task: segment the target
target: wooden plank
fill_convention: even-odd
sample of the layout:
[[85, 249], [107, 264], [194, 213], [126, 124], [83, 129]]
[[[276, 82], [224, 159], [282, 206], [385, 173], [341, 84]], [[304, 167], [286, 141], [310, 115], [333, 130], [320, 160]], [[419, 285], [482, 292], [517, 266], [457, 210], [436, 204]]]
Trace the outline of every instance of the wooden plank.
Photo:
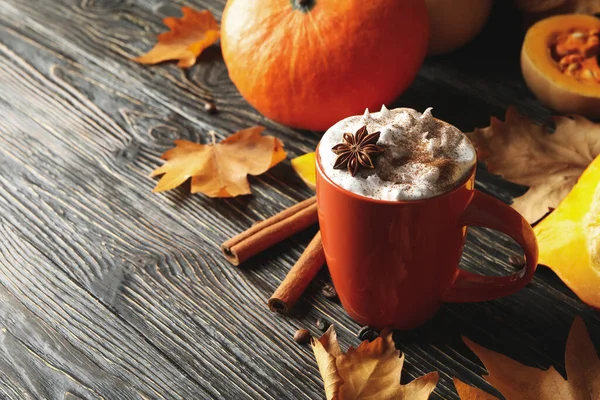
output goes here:
[[1, 370], [12, 375], [6, 389], [36, 398], [62, 398], [66, 392], [73, 391], [97, 398], [119, 398], [130, 399], [146, 397], [159, 398], [187, 398], [202, 393], [200, 386], [176, 368], [164, 369], [165, 357], [128, 324], [101, 304], [58, 268], [52, 268], [53, 263], [2, 218], [0, 226], [0, 233], [3, 239], [0, 245], [0, 297], [3, 305], [0, 317], [1, 330], [0, 355]]
[[[325, 271], [313, 282], [292, 316], [284, 318], [267, 311], [266, 301], [315, 232], [306, 231], [237, 268], [228, 265], [219, 254], [218, 244], [258, 220], [311, 195], [286, 163], [253, 180], [254, 196], [235, 199], [209, 199], [180, 190], [158, 195], [150, 192], [156, 182], [146, 177], [175, 137], [204, 142], [208, 130], [215, 129], [219, 137], [254, 124], [262, 124], [284, 141], [292, 156], [312, 150], [318, 139], [317, 133], [295, 131], [264, 119], [246, 104], [229, 81], [217, 49], [201, 57], [200, 64], [185, 72], [170, 64], [148, 67], [126, 60], [150, 48], [155, 34], [164, 30], [161, 17], [176, 14], [181, 3], [212, 10], [218, 18], [224, 1], [167, 2], [153, 1], [122, 2], [6, 1], [0, 5], [0, 113], [0, 191], [1, 235], [0, 291], [6, 311], [0, 312], [0, 322], [7, 330], [0, 345], [0, 395], [10, 398], [64, 398], [66, 391], [80, 397], [251, 398], [293, 399], [322, 397], [322, 385], [310, 350], [291, 341], [292, 332], [305, 325], [317, 336], [313, 323], [320, 315], [336, 324], [344, 348], [358, 343], [355, 333], [358, 327], [339, 306], [321, 297], [318, 289], [328, 279]], [[461, 334], [525, 363], [542, 367], [553, 365], [563, 372], [565, 335], [575, 314], [583, 315], [595, 339], [600, 333], [598, 314], [582, 305], [551, 272], [541, 269], [531, 286], [517, 295], [487, 303], [446, 306], [431, 323], [413, 332], [397, 332], [398, 345], [407, 354], [406, 380], [437, 368], [443, 375], [435, 396], [455, 399], [450, 375], [485, 388], [478, 362], [460, 341]], [[469, 67], [483, 48], [476, 45], [455, 56], [429, 59], [414, 85], [397, 103], [421, 109], [433, 104], [437, 115], [466, 130], [485, 125], [491, 115], [501, 116], [506, 106], [514, 101], [542, 121], [548, 112], [532, 99], [512, 66], [516, 56], [495, 55], [501, 73]], [[463, 263], [466, 268], [484, 273], [513, 271], [505, 261], [518, 247], [500, 234], [478, 229], [471, 232]], [[507, 188], [480, 171], [477, 186], [506, 199]], [[221, 111], [216, 117], [202, 112], [202, 103], [215, 100]], [[495, 51], [505, 51], [511, 44], [502, 44]]]
[[[236, 298], [251, 286], [242, 284], [241, 271], [224, 262], [213, 239], [209, 244], [204, 236], [217, 222], [208, 210], [190, 217], [193, 223], [183, 221], [177, 211], [163, 206], [156, 196], [147, 196], [153, 183], [149, 180], [139, 188], [134, 188], [143, 176], [127, 172], [115, 180], [113, 170], [103, 171], [104, 156], [110, 153], [110, 146], [102, 139], [113, 140], [118, 131], [108, 136], [90, 137], [85, 130], [79, 135], [56, 133], [37, 124], [15, 126], [26, 112], [32, 117], [37, 110], [31, 104], [44, 104], [41, 110], [48, 125], [93, 126], [85, 117], [64, 121], [64, 115], [94, 115], [94, 109], [88, 108], [64, 114], [60, 107], [68, 105], [85, 106], [71, 96], [62, 104], [45, 97], [44, 88], [36, 85], [43, 77], [30, 70], [30, 74], [20, 79], [17, 73], [6, 78], [22, 96], [7, 109], [4, 127], [9, 134], [2, 137], [0, 145], [9, 157], [6, 168], [15, 171], [16, 183], [11, 176], [1, 178], [4, 189], [0, 202], [9, 215], [9, 223], [18, 229], [47, 254], [51, 254], [57, 265], [109, 307], [117, 307], [122, 300], [116, 297], [118, 293], [129, 294], [127, 277], [157, 263], [168, 274], [181, 274], [178, 258], [191, 252], [201, 260], [212, 260], [211, 267], [216, 269], [223, 280], [223, 271], [234, 275], [228, 296], [216, 297], [212, 287], [201, 298], [208, 299], [192, 304], [196, 311], [202, 310], [211, 321], [221, 323], [219, 331], [226, 331], [232, 322], [240, 324], [244, 320], [233, 314], [228, 321], [227, 314], [236, 311]], [[168, 337], [166, 327], [160, 324], [155, 332], [163, 337], [151, 341], [174, 351], [182, 352], [173, 362], [184, 369], [197, 382], [210, 381], [214, 384], [222, 381], [223, 376], [238, 376], [249, 385], [262, 385], [261, 370], [272, 368], [270, 357], [254, 362], [247, 356], [247, 365], [240, 364], [237, 359], [245, 353], [250, 354], [266, 339], [257, 328], [255, 340], [245, 342], [240, 350], [227, 343], [200, 342], [203, 352], [191, 352], [190, 346], [196, 338], [207, 337], [200, 319], [200, 331], [176, 333], [189, 341]], [[140, 322], [152, 321], [153, 306], [142, 311]], [[81, 149], [88, 145], [83, 157], [66, 152], [64, 148]], [[262, 314], [271, 317], [259, 296], [254, 295], [256, 304], [264, 309]], [[293, 360], [283, 359], [282, 372], [294, 367]], [[159, 323], [173, 321], [167, 312], [157, 316]], [[281, 345], [289, 349], [292, 342], [280, 333]], [[163, 302], [174, 294], [164, 293], [151, 299]], [[232, 381], [230, 389], [238, 397], [243, 391]], [[293, 382], [288, 382], [290, 387], [281, 388], [281, 393], [293, 393]], [[227, 337], [234, 342], [240, 331], [231, 330]], [[264, 326], [267, 321], [256, 318], [251, 325]], [[38, 160], [38, 169], [33, 170], [27, 167], [34, 159]], [[136, 204], [140, 197], [150, 200], [146, 205]], [[268, 394], [262, 390], [261, 396], [277, 398], [277, 393]], [[186, 320], [181, 320], [179, 329], [186, 328]], [[253, 374], [245, 374], [244, 369], [253, 369]], [[216, 303], [217, 311], [209, 307], [212, 302]], [[280, 376], [275, 382], [290, 380]], [[276, 345], [271, 351], [278, 354]], [[254, 392], [251, 386], [244, 391]], [[235, 287], [241, 279], [242, 287]], [[8, 73], [5, 67], [0, 73]], [[321, 389], [315, 385], [314, 392]], [[281, 375], [277, 370], [271, 373]]]

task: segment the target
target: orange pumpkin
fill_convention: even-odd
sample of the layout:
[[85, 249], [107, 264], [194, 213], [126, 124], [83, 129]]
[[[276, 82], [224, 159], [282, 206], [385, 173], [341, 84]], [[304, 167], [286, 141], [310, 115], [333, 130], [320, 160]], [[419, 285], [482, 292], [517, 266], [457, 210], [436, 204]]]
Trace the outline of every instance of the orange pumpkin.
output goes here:
[[377, 109], [399, 96], [413, 81], [427, 51], [429, 28], [427, 9], [423, 0], [228, 0], [221, 21], [221, 44], [223, 56], [231, 79], [243, 97], [262, 114], [271, 119], [292, 127], [323, 131], [345, 117], [362, 113], [366, 108]]
[[542, 103], [559, 112], [579, 114], [592, 118], [600, 117], [600, 70], [598, 63], [600, 36], [600, 19], [588, 15], [566, 14], [543, 19], [535, 24], [527, 31], [521, 51], [521, 66], [526, 83], [533, 93]]

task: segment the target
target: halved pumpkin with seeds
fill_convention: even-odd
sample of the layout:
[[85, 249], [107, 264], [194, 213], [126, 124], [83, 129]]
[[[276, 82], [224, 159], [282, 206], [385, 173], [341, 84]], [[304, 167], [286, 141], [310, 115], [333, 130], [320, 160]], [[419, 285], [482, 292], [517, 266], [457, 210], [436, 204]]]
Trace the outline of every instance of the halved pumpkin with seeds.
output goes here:
[[547, 266], [552, 269], [571, 290], [585, 303], [600, 310], [600, 155], [585, 170], [572, 190], [553, 212], [533, 228], [538, 241], [539, 251], [539, 263]]
[[567, 14], [551, 17], [537, 22], [527, 31], [521, 51], [521, 64], [523, 75], [528, 86], [540, 101], [556, 111], [582, 115], [593, 118], [600, 117], [600, 69], [598, 65], [598, 59], [600, 47], [600, 19], [592, 16], [576, 14]]

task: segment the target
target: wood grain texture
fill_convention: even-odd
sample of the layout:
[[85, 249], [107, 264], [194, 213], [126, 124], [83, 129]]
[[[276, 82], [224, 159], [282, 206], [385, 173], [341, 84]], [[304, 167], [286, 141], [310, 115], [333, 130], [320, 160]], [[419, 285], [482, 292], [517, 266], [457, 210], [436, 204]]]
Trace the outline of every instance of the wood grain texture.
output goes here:
[[[156, 182], [147, 176], [160, 162], [159, 156], [177, 139], [207, 142], [209, 129], [217, 131], [219, 138], [257, 123], [284, 141], [291, 158], [313, 149], [320, 133], [293, 130], [261, 117], [240, 96], [228, 78], [218, 47], [210, 48], [193, 68], [183, 71], [171, 63], [145, 67], [128, 60], [150, 49], [157, 33], [164, 31], [162, 17], [178, 14], [182, 5], [211, 10], [219, 20], [225, 0], [184, 1], [134, 0], [4, 0], [0, 5], [0, 304], [0, 398], [13, 399], [180, 399], [323, 399], [322, 383], [311, 350], [292, 341], [292, 334], [302, 326], [319, 335], [314, 323], [320, 316], [335, 324], [343, 347], [357, 344], [358, 325], [347, 317], [340, 305], [323, 298], [318, 289], [329, 279], [323, 269], [288, 317], [269, 312], [266, 302], [319, 228], [310, 228], [246, 262], [243, 268], [232, 267], [220, 253], [219, 244], [260, 220], [312, 195], [286, 161], [260, 177], [250, 177], [254, 195], [233, 199], [213, 199], [186, 193], [185, 187], [163, 194], [150, 193]], [[460, 339], [462, 335], [527, 364], [546, 368], [552, 364], [564, 374], [564, 344], [574, 315], [582, 315], [596, 345], [600, 346], [600, 319], [598, 313], [586, 307], [548, 270], [541, 268], [528, 288], [515, 295], [487, 303], [446, 305], [430, 323], [416, 330], [394, 334], [399, 348], [406, 353], [407, 380], [433, 370], [441, 371], [441, 380], [432, 398], [457, 399], [451, 376], [488, 390], [481, 365]], [[509, 103], [542, 123], [551, 114], [530, 95], [519, 76], [518, 53], [521, 34], [518, 16], [504, 3], [498, 1], [491, 21], [477, 41], [451, 55], [428, 59], [412, 87], [394, 105], [422, 109], [433, 105], [435, 115], [465, 130], [487, 125], [491, 115], [502, 117]], [[462, 266], [475, 272], [505, 274], [513, 270], [506, 259], [519, 248], [506, 236], [484, 229], [471, 230]], [[523, 190], [479, 170], [477, 187], [506, 201]], [[221, 112], [213, 116], [202, 110], [205, 101], [214, 102]]]

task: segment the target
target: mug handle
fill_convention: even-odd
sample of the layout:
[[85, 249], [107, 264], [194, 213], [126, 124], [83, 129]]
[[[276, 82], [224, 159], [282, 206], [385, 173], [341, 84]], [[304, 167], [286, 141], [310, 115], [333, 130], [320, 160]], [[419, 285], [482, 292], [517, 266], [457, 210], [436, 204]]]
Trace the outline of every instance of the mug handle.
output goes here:
[[471, 202], [461, 216], [460, 221], [461, 226], [476, 226], [494, 229], [504, 233], [511, 237], [523, 248], [526, 259], [526, 265], [519, 271], [508, 276], [487, 276], [476, 274], [460, 269], [454, 283], [442, 296], [442, 300], [446, 302], [473, 302], [486, 301], [510, 295], [524, 288], [532, 279], [537, 266], [538, 256], [537, 240], [531, 226], [519, 213], [509, 206], [493, 197], [474, 189], [474, 195]]

